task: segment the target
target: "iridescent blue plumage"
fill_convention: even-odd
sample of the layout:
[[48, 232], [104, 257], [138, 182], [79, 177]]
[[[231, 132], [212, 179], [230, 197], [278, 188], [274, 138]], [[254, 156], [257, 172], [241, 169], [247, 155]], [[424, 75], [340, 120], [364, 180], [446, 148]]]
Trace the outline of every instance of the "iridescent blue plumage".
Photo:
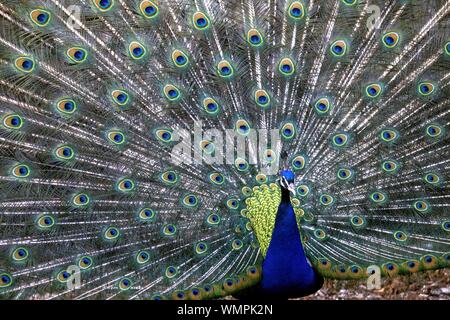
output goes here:
[[[278, 209], [270, 243], [262, 267], [262, 275], [261, 288], [263, 295], [274, 298], [300, 297], [314, 293], [322, 287], [323, 279], [308, 261], [306, 257], [293, 208], [291, 203], [290, 190], [282, 186], [281, 189], [281, 202]], [[280, 174], [281, 178], [285, 178], [287, 182], [293, 184], [295, 177], [293, 172], [289, 170], [283, 170]]]

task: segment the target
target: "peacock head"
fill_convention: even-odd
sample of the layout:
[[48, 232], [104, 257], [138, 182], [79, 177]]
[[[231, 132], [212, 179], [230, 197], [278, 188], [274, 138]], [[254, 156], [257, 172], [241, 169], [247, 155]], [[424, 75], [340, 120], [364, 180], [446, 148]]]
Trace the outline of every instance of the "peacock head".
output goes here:
[[295, 190], [295, 184], [294, 186], [295, 179], [295, 175], [291, 170], [285, 169], [281, 171], [280, 172], [280, 177], [279, 182], [281, 186], [282, 189], [287, 190], [288, 190], [293, 193], [294, 197], [296, 193]]

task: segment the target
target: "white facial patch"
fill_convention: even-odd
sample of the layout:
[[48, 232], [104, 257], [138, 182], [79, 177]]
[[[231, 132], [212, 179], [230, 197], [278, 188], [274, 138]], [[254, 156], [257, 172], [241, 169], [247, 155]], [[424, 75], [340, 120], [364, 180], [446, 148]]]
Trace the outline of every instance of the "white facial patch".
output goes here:
[[285, 177], [283, 176], [282, 175], [280, 182], [281, 186], [286, 189], [287, 189], [291, 192], [292, 192], [294, 196], [296, 195], [294, 183], [289, 183]]
[[283, 188], [288, 189], [289, 189], [289, 184], [287, 180], [283, 175], [281, 178], [281, 179], [280, 183]]

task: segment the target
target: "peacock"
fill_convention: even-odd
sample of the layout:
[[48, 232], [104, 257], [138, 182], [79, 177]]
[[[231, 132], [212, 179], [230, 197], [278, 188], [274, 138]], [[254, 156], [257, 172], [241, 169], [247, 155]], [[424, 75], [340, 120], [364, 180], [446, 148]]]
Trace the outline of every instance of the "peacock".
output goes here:
[[0, 299], [99, 299], [198, 300], [237, 297], [293, 298], [319, 291], [325, 279], [360, 279], [393, 276], [450, 267], [449, 171], [450, 55], [449, 1], [375, 0], [8, 0], [0, 3]]

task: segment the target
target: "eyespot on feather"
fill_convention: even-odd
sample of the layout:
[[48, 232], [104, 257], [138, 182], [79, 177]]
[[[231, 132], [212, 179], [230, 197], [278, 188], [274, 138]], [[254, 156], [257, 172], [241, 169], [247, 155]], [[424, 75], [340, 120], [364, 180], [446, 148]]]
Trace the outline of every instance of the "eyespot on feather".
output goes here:
[[50, 23], [52, 16], [51, 12], [47, 10], [41, 9], [35, 9], [31, 11], [29, 15], [31, 19], [34, 24], [40, 27], [44, 27], [48, 25]]
[[14, 65], [17, 70], [22, 72], [25, 73], [30, 73], [34, 71], [36, 66], [36, 64], [33, 58], [29, 56], [19, 56], [21, 57], [17, 57], [14, 61]]
[[145, 57], [147, 53], [147, 50], [145, 46], [141, 43], [137, 41], [131, 41], [128, 47], [128, 52], [130, 57], [135, 60], [139, 60]]
[[189, 59], [187, 55], [183, 51], [179, 49], [175, 49], [172, 53], [171, 57], [172, 59], [172, 61], [176, 67], [181, 68], [182, 68], [186, 67], [189, 63]]
[[347, 52], [347, 43], [343, 40], [337, 40], [333, 42], [330, 47], [330, 51], [334, 57], [343, 57]]
[[76, 102], [72, 99], [66, 98], [68, 99], [63, 99], [59, 100], [56, 104], [56, 107], [57, 111], [61, 113], [66, 115], [70, 115], [74, 113], [78, 108], [78, 106]]
[[259, 47], [263, 45], [264, 41], [263, 37], [259, 30], [252, 28], [247, 33], [247, 41], [251, 46], [255, 47]]
[[159, 9], [157, 5], [152, 1], [146, 0], [143, 1], [142, 0], [139, 6], [140, 11], [143, 16], [148, 19], [153, 19], [157, 17], [159, 13]]
[[213, 115], [218, 115], [216, 114], [220, 111], [220, 107], [216, 100], [210, 97], [204, 98], [202, 102], [203, 108], [208, 114]]
[[96, 8], [101, 12], [106, 12], [112, 9], [115, 4], [115, 0], [92, 0]]
[[303, 3], [300, 1], [294, 1], [289, 5], [288, 10], [288, 14], [290, 18], [294, 21], [298, 21], [304, 18], [305, 14], [305, 9]]
[[66, 52], [67, 57], [69, 58], [70, 62], [77, 64], [79, 64], [87, 60], [88, 56], [88, 54], [87, 50], [81, 47], [70, 47]]
[[383, 35], [382, 40], [383, 45], [387, 48], [394, 48], [399, 43], [400, 37], [398, 33], [396, 32], [388, 32]]
[[286, 58], [281, 59], [278, 66], [279, 73], [285, 76], [290, 76], [294, 74], [296, 70], [295, 68], [295, 64], [294, 63], [290, 58], [286, 57]]
[[218, 75], [222, 78], [231, 78], [234, 74], [234, 69], [230, 62], [226, 60], [221, 60], [217, 65], [217, 71]]
[[202, 12], [198, 11], [194, 13], [192, 17], [192, 22], [195, 28], [202, 31], [208, 29], [210, 26], [210, 19]]
[[3, 117], [2, 122], [3, 126], [8, 129], [18, 130], [19, 129], [23, 127], [24, 122], [22, 118], [22, 117], [17, 114], [7, 114], [7, 115]]

